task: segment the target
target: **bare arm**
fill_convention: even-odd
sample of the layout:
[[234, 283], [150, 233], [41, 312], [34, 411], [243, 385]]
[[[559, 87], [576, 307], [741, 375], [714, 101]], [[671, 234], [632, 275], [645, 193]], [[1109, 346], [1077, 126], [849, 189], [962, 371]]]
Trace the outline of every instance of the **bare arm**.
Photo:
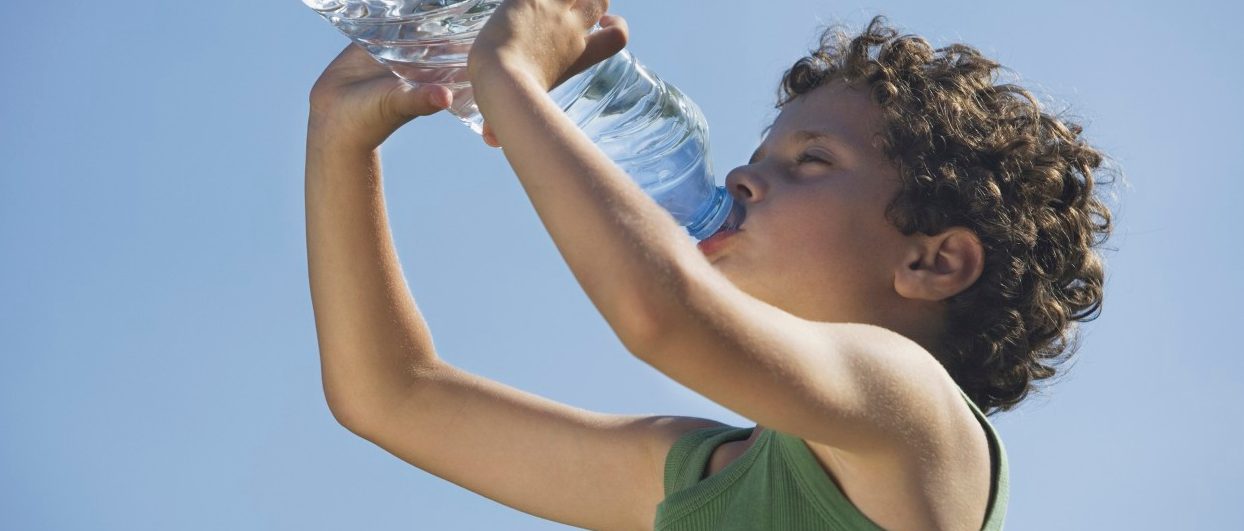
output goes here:
[[[705, 420], [614, 415], [589, 412], [465, 372], [439, 360], [426, 326], [407, 290], [384, 220], [383, 195], [378, 184], [378, 156], [353, 157], [339, 150], [313, 147], [323, 159], [309, 161], [307, 208], [311, 277], [326, 394], [339, 423], [390, 453], [426, 472], [529, 514], [592, 530], [641, 530], [650, 528], [662, 491], [664, 455], [676, 436], [697, 425], [714, 425]], [[311, 175], [320, 172], [328, 183], [318, 182]]]
[[[752, 297], [735, 286], [689, 243], [682, 228], [594, 145], [545, 93], [552, 80], [592, 38], [582, 33], [600, 14], [588, 4], [608, 7], [604, 0], [508, 0], [494, 15], [475, 42], [470, 58], [471, 77], [477, 102], [550, 235], [586, 293], [633, 354], [684, 385], [766, 427], [839, 448], [870, 452], [911, 439], [912, 429], [938, 430], [947, 423], [945, 413], [961, 405], [952, 381], [931, 356], [911, 340], [878, 326], [848, 323], [823, 323], [806, 320]], [[927, 397], [938, 397], [939, 407], [927, 407]]]
[[404, 461], [441, 478], [523, 512], [581, 528], [599, 530], [651, 530], [659, 502], [664, 498], [664, 461], [671, 446], [679, 436], [694, 428], [723, 425], [711, 420], [675, 416], [603, 414], [563, 404], [442, 364], [437, 370], [427, 373], [402, 401], [383, 411], [372, 412], [367, 423], [354, 426], [356, 432]]
[[427, 327], [406, 287], [385, 221], [377, 155], [351, 156], [348, 151], [311, 144], [309, 152], [307, 194], [309, 261], [326, 396], [339, 423], [403, 460], [434, 475], [519, 510], [551, 520], [592, 529], [649, 529], [663, 492], [663, 459], [673, 441], [688, 429], [719, 424], [699, 418], [609, 415], [568, 406], [455, 368], [438, 358]]
[[[591, 529], [650, 529], [663, 493], [664, 459], [673, 441], [688, 430], [721, 423], [688, 417], [602, 414], [568, 406], [455, 368], [439, 359], [426, 324], [408, 290], [388, 228], [377, 144], [383, 137], [374, 125], [359, 126], [346, 120], [363, 116], [359, 109], [341, 110], [350, 100], [349, 88], [359, 82], [338, 83], [350, 69], [362, 69], [371, 83], [386, 83], [392, 77], [357, 48], [349, 48], [334, 62], [313, 91], [307, 143], [306, 194], [308, 263], [325, 392], [330, 409], [343, 426], [416, 467], [508, 506], [547, 519]], [[414, 102], [406, 113], [433, 113], [438, 106]]]
[[370, 408], [406, 392], [413, 379], [437, 360], [430, 332], [406, 286], [392, 242], [385, 210], [378, 153], [331, 147], [329, 140], [315, 137], [313, 124], [307, 146], [306, 205], [308, 265], [325, 396], [334, 414], [347, 426], [368, 412], [356, 410]]

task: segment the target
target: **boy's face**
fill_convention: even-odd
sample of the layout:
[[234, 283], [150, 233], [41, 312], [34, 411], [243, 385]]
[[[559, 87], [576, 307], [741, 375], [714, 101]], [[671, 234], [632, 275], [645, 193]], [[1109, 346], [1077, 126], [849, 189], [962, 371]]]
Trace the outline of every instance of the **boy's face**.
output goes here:
[[750, 163], [733, 170], [726, 179], [726, 187], [747, 212], [740, 231], [726, 239], [723, 246], [707, 256], [716, 268], [747, 293], [801, 317], [817, 321], [882, 322], [895, 297], [894, 268], [904, 267], [902, 250], [909, 248], [907, 238], [884, 217], [885, 208], [900, 187], [898, 170], [882, 153], [879, 137], [881, 112], [862, 89], [850, 88], [836, 80], [787, 103]]

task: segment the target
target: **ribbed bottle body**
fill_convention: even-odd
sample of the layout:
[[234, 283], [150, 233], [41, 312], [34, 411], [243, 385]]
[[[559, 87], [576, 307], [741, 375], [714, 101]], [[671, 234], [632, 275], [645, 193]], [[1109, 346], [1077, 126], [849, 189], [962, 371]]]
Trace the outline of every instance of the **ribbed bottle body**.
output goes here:
[[628, 51], [623, 50], [595, 67], [553, 90], [551, 96], [592, 141], [693, 235], [717, 229], [709, 226], [715, 217], [724, 216], [730, 206], [714, 183], [707, 142], [708, 136], [707, 125], [699, 108], [677, 89], [646, 69]]

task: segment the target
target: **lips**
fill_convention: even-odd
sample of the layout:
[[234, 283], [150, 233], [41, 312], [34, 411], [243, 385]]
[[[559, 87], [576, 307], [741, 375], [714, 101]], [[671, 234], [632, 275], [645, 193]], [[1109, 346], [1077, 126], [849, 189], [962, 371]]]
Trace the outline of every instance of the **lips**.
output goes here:
[[699, 242], [697, 246], [704, 254], [709, 255], [714, 254], [722, 248], [729, 237], [741, 231], [741, 226], [746, 217], [746, 212], [741, 202], [735, 200], [731, 206], [731, 210], [722, 226], [718, 231], [708, 238]]
[[728, 238], [741, 231], [735, 229], [723, 228], [709, 238], [699, 242], [697, 246], [704, 254], [709, 255], [714, 254], [724, 247]]

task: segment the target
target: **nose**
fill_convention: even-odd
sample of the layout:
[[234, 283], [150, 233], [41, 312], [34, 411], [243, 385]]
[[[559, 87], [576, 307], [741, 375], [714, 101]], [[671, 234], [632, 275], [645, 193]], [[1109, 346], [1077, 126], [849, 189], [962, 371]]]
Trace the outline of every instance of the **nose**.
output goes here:
[[735, 200], [747, 203], [755, 203], [761, 200], [767, 191], [768, 185], [757, 173], [754, 165], [744, 165], [734, 169], [727, 174], [725, 184], [726, 188]]

